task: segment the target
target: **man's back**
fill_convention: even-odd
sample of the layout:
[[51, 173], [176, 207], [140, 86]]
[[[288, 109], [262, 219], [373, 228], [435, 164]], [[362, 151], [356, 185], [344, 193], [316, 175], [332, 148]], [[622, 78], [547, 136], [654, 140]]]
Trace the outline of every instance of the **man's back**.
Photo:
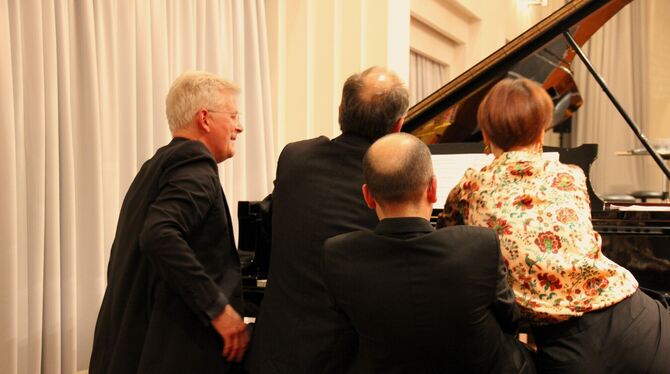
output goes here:
[[434, 231], [426, 219], [412, 218], [391, 218], [381, 221], [374, 232], [362, 231], [341, 235], [327, 240], [324, 246], [324, 279], [341, 314], [346, 315], [360, 339], [356, 367], [359, 372], [429, 373], [434, 372], [518, 372], [524, 361], [511, 336], [504, 334], [498, 321], [513, 324], [513, 304], [494, 307], [498, 280], [499, 252], [495, 232], [487, 229], [468, 227], [454, 227], [447, 230]]
[[328, 297], [324, 290], [320, 266], [322, 245], [326, 238], [342, 233], [373, 227], [378, 222], [374, 212], [367, 208], [361, 194], [362, 176], [361, 161], [371, 142], [356, 135], [344, 134], [331, 141], [324, 137], [289, 144], [280, 155], [272, 200], [272, 250], [268, 285], [257, 322], [250, 359], [252, 372], [307, 373], [328, 371], [339, 372], [343, 357], [330, 356], [328, 350], [342, 338], [337, 332], [340, 325], [336, 315], [328, 307]]

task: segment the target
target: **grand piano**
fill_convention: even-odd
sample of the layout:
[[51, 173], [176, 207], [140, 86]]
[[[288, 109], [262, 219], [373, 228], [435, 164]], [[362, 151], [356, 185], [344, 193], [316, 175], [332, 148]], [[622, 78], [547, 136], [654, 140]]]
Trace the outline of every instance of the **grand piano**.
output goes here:
[[[551, 96], [556, 108], [552, 123], [547, 130], [567, 125], [575, 111], [585, 104], [572, 77], [571, 64], [576, 56], [582, 57], [580, 48], [605, 22], [633, 0], [573, 0], [411, 108], [408, 113], [402, 130], [416, 135], [430, 146], [434, 153], [465, 153], [482, 152], [481, 136], [476, 119], [476, 112], [481, 99], [495, 83], [508, 76], [521, 76], [540, 82]], [[658, 291], [661, 295], [670, 293], [670, 211], [625, 211], [613, 209], [594, 192], [589, 181], [588, 186], [592, 207], [592, 219], [595, 229], [603, 236], [603, 251], [607, 256], [629, 269], [645, 288]], [[240, 250], [248, 255], [243, 275], [245, 297], [253, 304], [260, 302], [267, 272], [270, 246], [267, 202], [240, 202], [239, 216], [240, 224]], [[559, 151], [561, 162], [577, 164], [582, 167], [588, 177], [591, 164], [597, 156], [597, 144], [586, 144], [576, 148], [546, 148], [550, 151]], [[641, 141], [651, 156], [658, 156], [642, 135]], [[640, 136], [639, 128], [632, 122], [631, 130]], [[621, 109], [613, 97], [613, 110]], [[665, 167], [666, 176], [670, 177], [670, 173], [661, 161], [661, 168]], [[612, 95], [605, 87], [603, 94]], [[630, 120], [624, 111], [624, 119]]]
[[[408, 113], [403, 130], [419, 137], [438, 153], [478, 153], [483, 149], [482, 138], [477, 123], [476, 112], [483, 97], [494, 84], [508, 76], [529, 78], [542, 84], [554, 101], [555, 109], [552, 123], [546, 130], [563, 127], [570, 123], [572, 115], [583, 105], [587, 106], [580, 94], [572, 75], [571, 65], [576, 56], [581, 58], [596, 80], [600, 79], [580, 48], [599, 28], [632, 0], [573, 0], [545, 19], [411, 108]], [[641, 210], [628, 210], [631, 204], [623, 210], [615, 209], [615, 205], [604, 202], [587, 181], [592, 206], [592, 223], [603, 238], [603, 251], [608, 257], [629, 269], [644, 287], [666, 294], [670, 293], [670, 211], [662, 211], [662, 207], [670, 208], [669, 204], [639, 204]], [[545, 147], [545, 151], [558, 151], [562, 162], [580, 165], [589, 176], [590, 166], [597, 156], [597, 144], [586, 144], [573, 149]], [[608, 95], [612, 101], [612, 110], [619, 110], [623, 117], [668, 178], [670, 174], [658, 153], [649, 145], [637, 126], [624, 111], [603, 82], [599, 81], [603, 88], [603, 95]], [[658, 210], [650, 210], [649, 205], [654, 205]], [[625, 127], [614, 131], [629, 131]]]

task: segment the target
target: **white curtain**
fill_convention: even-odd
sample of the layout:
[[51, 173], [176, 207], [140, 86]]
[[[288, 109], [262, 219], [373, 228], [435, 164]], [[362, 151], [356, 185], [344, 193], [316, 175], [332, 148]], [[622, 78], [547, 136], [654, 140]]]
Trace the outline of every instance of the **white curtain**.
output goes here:
[[409, 89], [410, 96], [409, 101], [410, 106], [414, 105], [440, 88], [447, 83], [448, 77], [447, 66], [438, 62], [423, 56], [414, 51], [410, 51], [410, 66]]
[[106, 281], [106, 269], [120, 205], [130, 183], [141, 164], [170, 139], [163, 100], [172, 80], [184, 70], [208, 70], [234, 80], [242, 89], [239, 106], [246, 131], [238, 138], [237, 155], [221, 165], [221, 179], [234, 215], [237, 200], [260, 199], [269, 192], [274, 173], [268, 58], [263, 0], [134, 0], [0, 0], [0, 174], [3, 180], [0, 186], [0, 306], [0, 373], [71, 373], [88, 367], [94, 325]]
[[[584, 99], [584, 106], [577, 112], [572, 135], [572, 144], [597, 143], [599, 147], [598, 158], [593, 166], [590, 179], [597, 194], [623, 193], [627, 194], [636, 190], [645, 189], [646, 174], [652, 172], [642, 156], [617, 156], [616, 152], [643, 147], [627, 124], [579, 59], [575, 57], [574, 69], [577, 84]], [[650, 1], [634, 1], [623, 9], [590, 38], [582, 49], [629, 115], [639, 126], [645, 134], [650, 126], [647, 119], [649, 113], [647, 88], [649, 80], [647, 56], [649, 42], [648, 33]]]

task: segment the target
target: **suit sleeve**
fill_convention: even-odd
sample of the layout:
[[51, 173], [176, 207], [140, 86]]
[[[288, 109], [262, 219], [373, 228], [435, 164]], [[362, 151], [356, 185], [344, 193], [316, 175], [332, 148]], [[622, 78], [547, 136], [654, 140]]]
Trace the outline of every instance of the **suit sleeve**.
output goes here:
[[350, 372], [353, 365], [353, 360], [357, 353], [358, 347], [358, 336], [349, 317], [343, 309], [338, 305], [337, 298], [337, 279], [333, 279], [333, 273], [337, 273], [338, 260], [334, 258], [338, 256], [337, 250], [335, 249], [338, 236], [326, 240], [322, 249], [321, 262], [321, 272], [323, 276], [324, 284], [324, 291], [326, 292], [328, 300], [328, 312], [331, 316], [331, 325], [330, 338], [326, 346], [321, 348], [323, 352], [334, 352], [338, 355], [338, 360], [331, 360], [328, 367], [322, 372]]
[[198, 316], [207, 325], [228, 303], [227, 299], [196, 257], [194, 250], [188, 245], [187, 238], [198, 229], [219, 193], [218, 178], [216, 178], [216, 163], [206, 154], [193, 154], [188, 157], [170, 162], [170, 166], [162, 175], [157, 199], [150, 205], [140, 237], [139, 250], [148, 257], [160, 276], [183, 300]]
[[503, 262], [497, 235], [493, 234], [495, 240], [495, 244], [498, 255], [498, 261], [496, 283], [496, 290], [495, 299], [493, 305], [493, 312], [497, 320], [503, 331], [509, 334], [516, 334], [520, 317], [520, 311], [515, 301], [515, 296], [513, 290], [511, 289], [507, 280], [507, 269]]

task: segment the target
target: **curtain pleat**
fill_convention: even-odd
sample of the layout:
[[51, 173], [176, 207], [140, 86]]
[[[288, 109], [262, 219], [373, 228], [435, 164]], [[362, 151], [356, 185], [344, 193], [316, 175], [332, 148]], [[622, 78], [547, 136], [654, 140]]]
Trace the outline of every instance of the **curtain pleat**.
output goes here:
[[170, 139], [163, 101], [173, 79], [186, 70], [208, 70], [233, 80], [243, 89], [238, 101], [245, 131], [238, 139], [236, 157], [221, 164], [221, 180], [234, 216], [238, 200], [261, 199], [270, 191], [274, 169], [268, 59], [263, 0], [141, 1], [109, 0], [80, 1], [0, 0], [0, 173], [6, 180], [0, 186], [1, 221], [0, 296], [0, 373], [72, 373], [88, 367], [94, 326], [106, 283], [107, 264], [123, 197], [142, 163]]
[[[254, 94], [248, 96], [252, 99], [256, 99], [259, 101], [252, 104], [254, 108], [263, 108], [259, 111], [254, 111], [248, 114], [250, 118], [247, 122], [248, 128], [250, 124], [256, 124], [255, 127], [259, 129], [257, 138], [261, 146], [257, 147], [261, 163], [264, 163], [264, 172], [258, 174], [264, 179], [255, 180], [256, 176], [251, 177], [256, 181], [252, 185], [255, 191], [250, 191], [250, 197], [261, 196], [265, 190], [264, 185], [271, 189], [275, 173], [274, 141], [273, 126], [259, 126], [259, 124], [268, 123], [272, 123], [272, 101], [271, 92], [272, 92], [269, 63], [268, 38], [266, 23], [265, 6], [256, 6], [256, 24], [258, 31], [257, 35], [259, 43], [258, 48], [259, 52], [258, 71], [252, 71], [250, 75], [256, 79], [257, 83], [254, 87]], [[254, 149], [254, 145], [245, 138], [246, 148]], [[255, 118], [251, 117], [252, 113], [259, 115]]]
[[413, 51], [410, 51], [410, 75], [409, 80], [410, 106], [414, 105], [440, 88], [447, 83], [447, 66], [423, 56]]
[[58, 105], [58, 75], [57, 62], [55, 11], [54, 3], [43, 3], [42, 11], [43, 39], [44, 82], [45, 134], [45, 204], [44, 273], [44, 286], [42, 340], [42, 356], [41, 361], [42, 373], [60, 373], [62, 368], [72, 370], [76, 368], [72, 365], [65, 365], [68, 360], [63, 358], [63, 349], [61, 336], [62, 314], [62, 304], [70, 301], [63, 299], [61, 280], [62, 276], [61, 272], [60, 197], [59, 166], [60, 162], [58, 132]]
[[140, 149], [145, 148], [140, 145], [141, 141], [138, 137], [138, 123], [136, 114], [138, 107], [136, 88], [137, 84], [137, 72], [135, 68], [136, 54], [136, 40], [135, 11], [133, 3], [120, 1], [115, 3], [117, 15], [117, 37], [114, 46], [116, 52], [114, 57], [117, 87], [116, 98], [118, 105], [116, 111], [118, 118], [116, 135], [118, 139], [120, 184], [118, 199], [122, 199], [140, 165], [149, 155], [149, 151], [140, 154]]
[[98, 59], [98, 50], [104, 47], [97, 44], [94, 3], [71, 0], [69, 4], [70, 12], [70, 32], [72, 57], [70, 63], [72, 127], [75, 176], [74, 192], [75, 196], [75, 220], [77, 247], [76, 258], [77, 288], [77, 367], [84, 365], [90, 352], [90, 348], [97, 311], [99, 307], [98, 303], [104, 290], [106, 265], [104, 253], [104, 218], [105, 198], [103, 194], [103, 169], [101, 129], [106, 123], [106, 119], [101, 116], [101, 105], [108, 105], [101, 100], [100, 75], [106, 62]]
[[168, 57], [168, 34], [167, 11], [164, 0], [153, 0], [151, 3], [151, 51], [152, 63], [151, 67], [152, 75], [152, 93], [151, 91], [152, 105], [151, 107], [153, 115], [151, 121], [156, 123], [152, 126], [154, 130], [154, 149], [168, 143], [171, 137], [167, 125], [167, 121], [165, 118], [165, 97], [169, 89], [172, 75], [169, 72], [169, 67], [170, 61]]
[[41, 368], [43, 312], [44, 304], [44, 281], [45, 193], [45, 161], [44, 81], [44, 70], [41, 9], [36, 1], [26, 1], [21, 3], [17, 10], [20, 20], [17, 26], [20, 38], [16, 38], [16, 43], [20, 45], [20, 88], [24, 97], [22, 107], [16, 106], [17, 121], [23, 132], [19, 131], [19, 142], [24, 142], [18, 152], [20, 177], [24, 185], [26, 234], [19, 252], [19, 291], [21, 295], [19, 317], [27, 317], [26, 323], [20, 323], [19, 339], [24, 338], [23, 350], [27, 361], [27, 372], [39, 372]]
[[59, 226], [60, 238], [59, 247], [60, 269], [61, 319], [60, 324], [54, 330], [59, 332], [61, 345], [61, 373], [71, 373], [76, 370], [77, 360], [77, 238], [75, 195], [75, 164], [73, 139], [71, 77], [73, 73], [70, 68], [71, 50], [69, 31], [70, 27], [68, 2], [54, 2], [56, 54], [56, 69], [58, 112], [57, 122], [58, 136], [58, 162], [57, 169], [59, 173]]
[[0, 305], [4, 306], [0, 311], [0, 351], [3, 352], [0, 361], [0, 372], [7, 373], [17, 373], [19, 368], [19, 310], [18, 273], [19, 229], [20, 225], [19, 216], [19, 207], [17, 161], [17, 133], [14, 125], [16, 120], [14, 108], [14, 89], [13, 78], [15, 57], [13, 56], [11, 19], [10, 8], [6, 2], [0, 2], [0, 98], [0, 136], [0, 173], [6, 181], [0, 184], [0, 205], [4, 211], [0, 216], [0, 272]]

